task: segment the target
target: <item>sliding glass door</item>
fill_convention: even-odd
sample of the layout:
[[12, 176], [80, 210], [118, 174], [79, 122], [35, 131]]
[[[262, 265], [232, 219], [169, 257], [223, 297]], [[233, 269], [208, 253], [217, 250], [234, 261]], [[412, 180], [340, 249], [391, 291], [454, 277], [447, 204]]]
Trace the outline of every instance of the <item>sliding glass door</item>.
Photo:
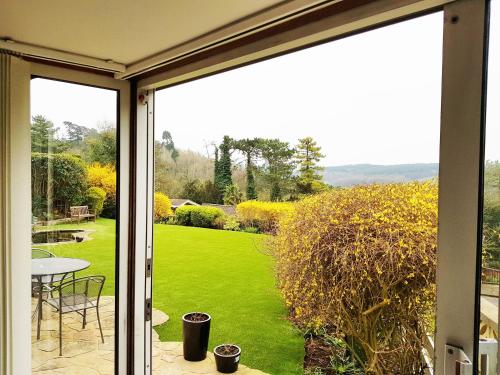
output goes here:
[[119, 204], [117, 171], [118, 167], [118, 91], [41, 78], [33, 78], [31, 82], [31, 240], [32, 372], [55, 373], [115, 374], [115, 368], [118, 309], [118, 280], [117, 221]]

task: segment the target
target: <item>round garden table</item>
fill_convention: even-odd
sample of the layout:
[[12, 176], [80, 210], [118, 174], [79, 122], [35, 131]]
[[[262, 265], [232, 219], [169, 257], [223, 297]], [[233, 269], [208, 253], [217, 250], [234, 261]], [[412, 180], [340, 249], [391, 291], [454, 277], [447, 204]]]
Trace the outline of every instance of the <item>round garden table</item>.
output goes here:
[[40, 339], [40, 332], [42, 316], [42, 300], [44, 289], [43, 290], [44, 285], [52, 284], [54, 275], [62, 275], [61, 282], [68, 274], [72, 273], [74, 279], [74, 273], [86, 269], [92, 264], [84, 259], [55, 257], [51, 257], [49, 258], [31, 259], [32, 278], [37, 280], [38, 284], [38, 302], [37, 307], [38, 311], [37, 332], [37, 339]]

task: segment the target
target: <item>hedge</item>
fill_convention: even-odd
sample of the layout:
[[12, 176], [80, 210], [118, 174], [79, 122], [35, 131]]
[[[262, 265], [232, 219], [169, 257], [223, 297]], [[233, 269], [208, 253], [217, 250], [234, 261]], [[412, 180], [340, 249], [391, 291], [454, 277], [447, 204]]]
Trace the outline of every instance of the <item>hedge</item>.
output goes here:
[[86, 197], [87, 201], [91, 207], [92, 208], [96, 211], [96, 215], [98, 215], [102, 212], [103, 208], [103, 206], [106, 196], [106, 192], [102, 189], [98, 187], [92, 186], [94, 187], [90, 187], [87, 191]]
[[181, 225], [198, 227], [211, 228], [217, 228], [217, 219], [224, 216], [224, 212], [220, 209], [215, 207], [197, 206], [183, 206], [178, 208], [175, 213], [176, 217], [176, 222]]
[[78, 157], [66, 153], [54, 154], [38, 153], [34, 152], [31, 157], [31, 172], [32, 212], [34, 216], [49, 218], [56, 216], [65, 216], [68, 212], [70, 206], [79, 205], [83, 203], [86, 196], [87, 186], [87, 172], [84, 162]]

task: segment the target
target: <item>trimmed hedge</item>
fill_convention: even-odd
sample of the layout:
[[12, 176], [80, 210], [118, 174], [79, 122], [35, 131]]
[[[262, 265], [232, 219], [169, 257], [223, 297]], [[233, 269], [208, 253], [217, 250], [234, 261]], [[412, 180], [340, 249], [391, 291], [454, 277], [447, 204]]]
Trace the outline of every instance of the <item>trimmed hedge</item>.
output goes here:
[[177, 224], [188, 226], [200, 227], [209, 228], [217, 228], [217, 219], [223, 217], [224, 213], [221, 209], [213, 207], [197, 206], [183, 206], [178, 208], [175, 213], [176, 215], [176, 220]]
[[34, 152], [31, 156], [31, 181], [32, 203], [32, 212], [34, 216], [47, 218], [60, 217], [64, 217], [69, 210], [70, 206], [79, 205], [85, 201], [88, 186], [87, 181], [87, 173], [85, 164], [81, 159], [73, 155], [64, 153], [58, 154], [52, 154], [38, 153]]

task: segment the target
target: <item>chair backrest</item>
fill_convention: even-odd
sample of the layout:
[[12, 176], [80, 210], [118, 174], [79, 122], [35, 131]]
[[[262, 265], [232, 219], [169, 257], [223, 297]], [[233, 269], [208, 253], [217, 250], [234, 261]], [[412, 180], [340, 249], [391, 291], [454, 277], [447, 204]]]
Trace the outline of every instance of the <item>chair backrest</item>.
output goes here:
[[89, 213], [89, 209], [88, 206], [73, 206], [71, 207], [70, 208], [70, 212], [71, 216], [75, 216], [84, 215]]
[[32, 256], [31, 254], [32, 259], [36, 259], [51, 258], [56, 257], [54, 254], [46, 250], [38, 248], [32, 248]]
[[63, 301], [64, 305], [68, 306], [71, 305], [79, 305], [84, 303], [84, 298], [85, 296], [87, 301], [92, 301], [99, 300], [105, 280], [105, 276], [97, 275], [95, 276], [89, 276], [67, 281], [61, 284], [57, 289], [59, 296]]

